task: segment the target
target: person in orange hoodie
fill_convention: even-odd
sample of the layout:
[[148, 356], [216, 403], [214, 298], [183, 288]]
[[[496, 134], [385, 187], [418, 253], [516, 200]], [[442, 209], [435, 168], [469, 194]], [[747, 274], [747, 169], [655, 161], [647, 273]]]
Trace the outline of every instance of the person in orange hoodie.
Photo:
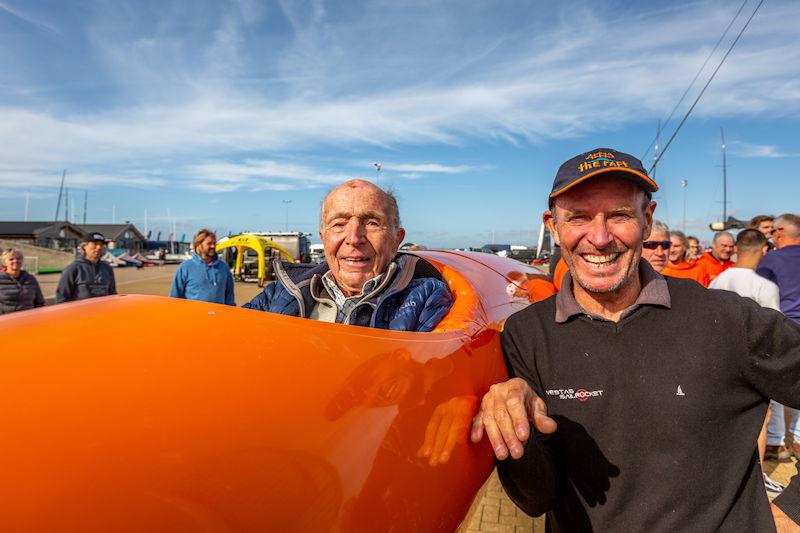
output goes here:
[[693, 279], [707, 288], [710, 282], [707, 272], [695, 262], [686, 261], [686, 257], [689, 245], [688, 239], [684, 233], [680, 231], [675, 230], [670, 232], [671, 247], [670, 247], [668, 263], [661, 273], [665, 276], [680, 278]]
[[712, 241], [711, 251], [705, 253], [697, 260], [696, 264], [705, 270], [709, 278], [709, 282], [712, 281], [722, 272], [736, 263], [730, 260], [734, 252], [734, 240], [732, 234], [726, 231], [722, 231], [715, 234]]

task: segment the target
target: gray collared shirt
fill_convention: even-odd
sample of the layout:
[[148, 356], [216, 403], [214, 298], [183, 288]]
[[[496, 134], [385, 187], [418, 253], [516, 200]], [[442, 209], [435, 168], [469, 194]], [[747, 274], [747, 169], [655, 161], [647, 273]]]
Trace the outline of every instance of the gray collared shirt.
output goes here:
[[388, 287], [393, 276], [398, 267], [396, 262], [391, 262], [386, 271], [367, 281], [360, 294], [349, 297], [345, 296], [336, 283], [330, 270], [322, 276], [315, 276], [311, 283], [311, 294], [316, 303], [310, 314], [310, 318], [328, 322], [349, 323], [350, 316], [355, 308], [360, 305], [369, 305], [374, 308], [378, 295]]
[[[671, 308], [671, 301], [667, 283], [663, 276], [656, 272], [646, 260], [640, 259], [638, 269], [642, 287], [640, 294], [634, 303], [623, 311], [620, 320], [630, 315], [642, 305], [651, 305]], [[564, 277], [561, 288], [556, 296], [556, 310], [555, 321], [562, 324], [575, 315], [585, 315], [593, 319], [602, 320], [608, 320], [600, 316], [587, 313], [579, 304], [573, 294], [571, 274], [567, 272]]]

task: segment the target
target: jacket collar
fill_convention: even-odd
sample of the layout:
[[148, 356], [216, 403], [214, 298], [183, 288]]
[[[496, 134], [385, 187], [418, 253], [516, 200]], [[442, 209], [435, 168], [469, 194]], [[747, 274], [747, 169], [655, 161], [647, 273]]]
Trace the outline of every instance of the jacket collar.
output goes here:
[[[657, 273], [647, 261], [640, 259], [638, 267], [638, 273], [641, 279], [642, 289], [635, 302], [623, 312], [621, 319], [631, 315], [639, 306], [650, 305], [671, 308], [671, 301], [668, 287], [664, 277]], [[605, 320], [601, 317], [588, 314], [578, 303], [573, 293], [571, 275], [568, 271], [564, 277], [561, 289], [556, 296], [556, 309], [555, 322], [560, 323], [566, 322], [572, 317], [578, 315], [587, 315], [594, 319]]]

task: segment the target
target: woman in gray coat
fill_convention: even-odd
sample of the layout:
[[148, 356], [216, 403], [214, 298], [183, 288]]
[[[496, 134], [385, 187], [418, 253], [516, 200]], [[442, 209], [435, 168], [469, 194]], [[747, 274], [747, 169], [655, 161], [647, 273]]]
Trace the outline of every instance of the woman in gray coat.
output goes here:
[[1, 256], [3, 269], [0, 273], [0, 314], [4, 314], [44, 306], [45, 303], [42, 292], [36, 278], [22, 269], [23, 261], [23, 253], [19, 250], [12, 247], [3, 251]]

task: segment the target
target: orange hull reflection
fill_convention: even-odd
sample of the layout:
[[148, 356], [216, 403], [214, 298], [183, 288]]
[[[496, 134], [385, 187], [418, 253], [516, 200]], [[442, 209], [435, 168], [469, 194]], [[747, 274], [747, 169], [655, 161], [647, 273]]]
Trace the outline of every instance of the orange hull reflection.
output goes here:
[[504, 318], [529, 303], [509, 289], [516, 272], [533, 272], [521, 263], [483, 254], [419, 252], [442, 271], [457, 297], [453, 311], [434, 333], [405, 333], [329, 324], [206, 303], [147, 296], [113, 296], [9, 315], [0, 319], [2, 354], [0, 361], [0, 473], [0, 523], [3, 531], [165, 532], [294, 531], [451, 531], [458, 527], [475, 494], [493, 468], [493, 456], [486, 439], [478, 446], [467, 443], [468, 428], [478, 400], [491, 384], [506, 378], [498, 337]]

